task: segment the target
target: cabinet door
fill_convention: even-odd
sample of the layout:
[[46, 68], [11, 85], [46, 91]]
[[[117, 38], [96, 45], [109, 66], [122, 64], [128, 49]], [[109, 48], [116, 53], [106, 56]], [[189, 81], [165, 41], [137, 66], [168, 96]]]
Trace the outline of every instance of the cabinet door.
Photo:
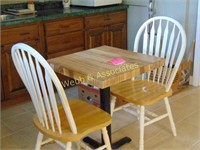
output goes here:
[[85, 42], [86, 49], [92, 48], [104, 45], [107, 45], [108, 44], [107, 31], [107, 27], [100, 27], [98, 28], [90, 29], [86, 31], [86, 35], [84, 36], [86, 36], [85, 40], [86, 44]]
[[[21, 80], [16, 70], [12, 61], [11, 54], [11, 48], [13, 44], [6, 44], [8, 45], [4, 45], [2, 50], [1, 51], [2, 69], [2, 80], [3, 84], [4, 96], [5, 100], [8, 99], [16, 98], [23, 95], [27, 94], [27, 92], [22, 81]], [[39, 42], [37, 41], [30, 41], [28, 42], [24, 42], [27, 44], [38, 50], [39, 50]]]
[[[1, 101], [5, 100], [4, 99], [4, 94], [2, 81], [1, 82]], [[2, 77], [0, 78], [2, 79]]]
[[125, 23], [122, 23], [118, 24], [112, 25], [108, 27], [108, 45], [111, 46], [120, 48], [125, 49], [127, 48], [127, 36], [126, 25]]

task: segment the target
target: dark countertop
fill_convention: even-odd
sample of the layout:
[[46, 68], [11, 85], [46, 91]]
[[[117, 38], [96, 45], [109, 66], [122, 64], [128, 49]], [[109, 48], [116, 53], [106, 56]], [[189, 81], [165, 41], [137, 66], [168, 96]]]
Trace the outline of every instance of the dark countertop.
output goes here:
[[35, 15], [17, 16], [15, 18], [6, 20], [0, 22], [1, 24], [1, 26], [13, 25], [27, 23], [33, 22], [44, 21], [53, 19], [57, 19], [65, 17], [77, 16], [84, 15], [92, 14], [106, 12], [114, 11], [127, 9], [129, 5], [125, 5], [121, 4], [119, 5], [115, 5], [100, 7], [94, 7], [96, 8], [90, 7], [79, 7], [71, 6], [71, 7], [66, 9], [60, 8], [53, 8], [41, 10], [38, 10], [36, 14]]

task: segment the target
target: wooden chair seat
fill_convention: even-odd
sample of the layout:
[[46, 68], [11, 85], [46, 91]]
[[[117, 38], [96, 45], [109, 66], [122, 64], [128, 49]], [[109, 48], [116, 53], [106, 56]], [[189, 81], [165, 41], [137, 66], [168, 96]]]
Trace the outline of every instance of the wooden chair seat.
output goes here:
[[169, 90], [167, 93], [166, 90], [165, 85], [162, 85], [157, 83], [150, 80], [136, 80], [138, 79], [131, 81], [129, 80], [116, 85], [111, 87], [111, 94], [130, 103], [133, 103], [139, 105], [143, 105], [145, 106], [150, 105], [158, 101], [164, 99], [162, 98], [168, 97], [172, 95], [172, 90]]
[[70, 100], [69, 103], [77, 128], [77, 134], [72, 133], [69, 125], [63, 108], [61, 104], [57, 106], [59, 107], [58, 108], [62, 124], [61, 125], [61, 126], [63, 133], [61, 134], [60, 135], [57, 129], [54, 133], [52, 130], [48, 130], [40, 123], [36, 114], [33, 116], [33, 120], [35, 125], [38, 130], [44, 134], [49, 136], [49, 137], [63, 142], [74, 141], [78, 141], [82, 138], [86, 136], [88, 134], [95, 131], [99, 130], [108, 125], [111, 124], [111, 117], [109, 114], [97, 107], [81, 100]]

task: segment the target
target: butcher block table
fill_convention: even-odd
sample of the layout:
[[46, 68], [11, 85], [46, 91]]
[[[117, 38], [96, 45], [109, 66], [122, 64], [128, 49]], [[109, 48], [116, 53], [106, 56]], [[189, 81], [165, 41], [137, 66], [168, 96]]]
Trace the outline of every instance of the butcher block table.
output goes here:
[[[48, 61], [51, 66], [54, 70], [56, 72], [61, 74], [75, 79], [81, 82], [85, 82], [91, 85], [98, 87], [100, 90], [100, 107], [107, 112], [110, 113], [110, 86], [117, 84], [121, 82], [132, 78], [133, 77], [144, 73], [160, 67], [164, 65], [164, 59], [139, 53], [134, 52], [112, 47], [108, 46], [102, 46], [100, 47], [94, 48], [79, 52], [50, 59]], [[125, 136], [124, 138], [112, 144], [113, 149], [115, 149], [122, 145], [131, 141], [131, 139]], [[100, 145], [98, 143], [88, 137], [84, 139], [85, 142], [89, 142], [94, 148]], [[112, 60], [116, 61], [121, 60], [126, 62], [119, 64], [114, 64], [110, 61]], [[107, 127], [110, 138], [111, 143], [112, 143], [111, 132], [111, 126]]]

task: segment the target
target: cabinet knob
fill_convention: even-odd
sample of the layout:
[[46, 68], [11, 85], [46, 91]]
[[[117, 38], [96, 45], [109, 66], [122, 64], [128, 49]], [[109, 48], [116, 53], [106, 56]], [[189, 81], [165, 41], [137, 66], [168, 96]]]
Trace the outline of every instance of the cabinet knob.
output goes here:
[[71, 26], [67, 25], [60, 25], [61, 28], [69, 28]]
[[25, 33], [20, 33], [20, 35], [24, 36], [25, 35], [29, 35], [31, 33], [27, 32], [23, 32]]

